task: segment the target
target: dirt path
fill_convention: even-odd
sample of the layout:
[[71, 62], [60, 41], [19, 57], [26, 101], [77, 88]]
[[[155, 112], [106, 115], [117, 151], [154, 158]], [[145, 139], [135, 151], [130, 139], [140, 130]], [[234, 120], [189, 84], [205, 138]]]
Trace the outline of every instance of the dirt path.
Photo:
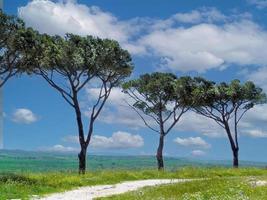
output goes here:
[[82, 187], [75, 190], [69, 191], [62, 193], [57, 193], [41, 198], [33, 198], [33, 200], [87, 200], [92, 200], [93, 198], [110, 196], [113, 195], [121, 194], [127, 192], [136, 190], [146, 186], [153, 186], [165, 184], [168, 184], [184, 182], [192, 181], [195, 179], [155, 179], [151, 180], [147, 180], [131, 181], [120, 183], [113, 185], [103, 185], [86, 187]]

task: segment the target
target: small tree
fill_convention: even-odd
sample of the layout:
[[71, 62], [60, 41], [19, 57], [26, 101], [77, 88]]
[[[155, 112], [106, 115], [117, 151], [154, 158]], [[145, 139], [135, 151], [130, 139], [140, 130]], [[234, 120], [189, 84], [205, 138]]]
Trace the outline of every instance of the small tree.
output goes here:
[[[168, 73], [161, 73], [157, 72], [155, 73], [142, 75], [139, 79], [133, 80], [123, 84], [123, 91], [135, 102], [132, 104], [127, 103], [133, 108], [143, 121], [145, 125], [153, 131], [159, 134], [159, 143], [156, 156], [158, 164], [158, 169], [160, 170], [164, 169], [163, 151], [164, 143], [164, 138], [172, 129], [177, 123], [183, 114], [189, 109], [191, 88], [190, 83], [191, 78], [187, 77], [183, 77], [178, 79], [175, 75]], [[157, 127], [153, 126], [152, 123], [156, 124]], [[148, 118], [144, 117], [147, 116]]]
[[17, 49], [17, 45], [22, 42], [20, 41], [21, 37], [20, 33], [25, 30], [24, 29], [24, 23], [19, 19], [15, 17], [4, 14], [2, 10], [0, 8], [0, 80], [0, 87], [2, 87], [6, 82], [6, 81], [17, 73], [19, 67], [24, 65], [24, 58]]
[[249, 81], [243, 84], [241, 84], [239, 80], [233, 80], [230, 84], [224, 83], [216, 84], [213, 82], [208, 81], [201, 78], [195, 78], [195, 88], [193, 93], [195, 102], [194, 103], [193, 110], [197, 113], [213, 120], [225, 130], [230, 143], [233, 154], [233, 167], [238, 167], [239, 165], [238, 154], [239, 150], [238, 135], [238, 125], [240, 121], [246, 112], [252, 108], [257, 104], [266, 103], [266, 96], [263, 92], [261, 88], [255, 86], [254, 83]]
[[[49, 84], [53, 88], [59, 92], [65, 100], [75, 111], [78, 130], [79, 141], [81, 149], [80, 153], [78, 154], [79, 162], [79, 173], [84, 174], [86, 169], [86, 162], [87, 148], [90, 142], [94, 129], [94, 124], [111, 92], [112, 88], [118, 86], [121, 82], [123, 80], [130, 75], [133, 68], [130, 55], [127, 51], [122, 49], [117, 42], [112, 40], [95, 38], [90, 36], [82, 37], [68, 33], [64, 39], [58, 36], [51, 37], [47, 35], [40, 36], [39, 39], [34, 39], [35, 45], [38, 45], [36, 56], [39, 52], [39, 57], [35, 59], [36, 66], [33, 70], [35, 73], [43, 77]], [[100, 84], [99, 94], [97, 99], [90, 111], [90, 116], [88, 124], [89, 128], [86, 135], [79, 100], [79, 95], [85, 86], [92, 82]]]

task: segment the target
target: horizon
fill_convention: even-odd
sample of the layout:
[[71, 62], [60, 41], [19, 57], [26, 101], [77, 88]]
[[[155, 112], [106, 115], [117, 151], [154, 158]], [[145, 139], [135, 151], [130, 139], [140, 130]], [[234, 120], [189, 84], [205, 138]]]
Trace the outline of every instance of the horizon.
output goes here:
[[[131, 52], [135, 66], [134, 72], [130, 79], [136, 78], [141, 74], [158, 71], [171, 72], [179, 76], [186, 75], [195, 76], [199, 75], [217, 82], [227, 81], [237, 78], [243, 82], [249, 80], [253, 81], [267, 92], [267, 61], [266, 57], [267, 33], [266, 11], [267, 7], [250, 0], [238, 0], [234, 2], [215, 2], [211, 0], [175, 2], [171, 1], [167, 4], [162, 0], [141, 2], [117, 0], [107, 2], [103, 0], [93, 0], [89, 2], [84, 0], [70, 1], [41, 1], [15, 0], [11, 2], [4, 2], [4, 11], [8, 14], [20, 16], [26, 24], [44, 33], [64, 35], [67, 31], [82, 35], [88, 34], [118, 40], [122, 47]], [[56, 91], [52, 90], [41, 78], [24, 76], [14, 77], [4, 86], [4, 149], [20, 149], [26, 151], [69, 152], [78, 150], [76, 125], [73, 112]], [[115, 88], [111, 94], [106, 106], [97, 123], [92, 148], [89, 144], [88, 154], [94, 153], [109, 152], [112, 156], [122, 152], [129, 155], [154, 154], [158, 141], [157, 135], [153, 133], [145, 127], [132, 110], [122, 105], [122, 95], [120, 89]], [[232, 155], [229, 143], [224, 132], [212, 121], [189, 112], [167, 137], [164, 151], [166, 155], [196, 159], [215, 160], [232, 160]], [[240, 160], [266, 163], [267, 159], [264, 155], [267, 142], [267, 105], [257, 107], [247, 113], [242, 122], [240, 129]], [[93, 90], [84, 90], [80, 100], [85, 106], [83, 110], [83, 119], [87, 119], [86, 112], [89, 108], [90, 102], [89, 97], [94, 95]], [[120, 135], [126, 139], [120, 143], [115, 139]], [[203, 37], [209, 37], [209, 41], [203, 41]], [[0, 149], [1, 147], [1, 133], [0, 135]], [[61, 12], [66, 17], [61, 17]]]
[[[219, 164], [232, 166], [232, 159], [211, 159], [213, 160], [206, 159], [202, 157], [198, 158], [194, 157], [188, 157], [170, 156], [166, 155], [163, 157], [167, 160], [170, 159], [179, 160], [183, 160], [188, 162], [203, 164], [210, 164], [217, 165]], [[11, 153], [25, 153], [25, 152], [30, 154], [32, 153], [34, 154], [39, 153], [46, 156], [67, 156], [76, 157], [77, 153], [78, 152], [63, 152], [53, 151], [53, 152], [37, 150], [36, 151], [32, 150], [11, 149], [0, 149], [0, 153], [4, 152]], [[128, 157], [130, 158], [134, 157], [139, 158], [153, 158], [156, 156], [154, 155], [146, 155], [126, 154], [113, 154], [115, 153], [110, 154], [103, 152], [105, 153], [98, 153], [92, 154], [88, 153], [87, 157], [101, 157], [120, 158], [124, 158]], [[241, 158], [240, 163], [240, 167], [249, 163], [253, 166], [253, 164], [261, 164], [264, 168], [267, 164], [267, 162], [263, 161], [243, 160]], [[7, 155], [10, 156], [12, 155]]]

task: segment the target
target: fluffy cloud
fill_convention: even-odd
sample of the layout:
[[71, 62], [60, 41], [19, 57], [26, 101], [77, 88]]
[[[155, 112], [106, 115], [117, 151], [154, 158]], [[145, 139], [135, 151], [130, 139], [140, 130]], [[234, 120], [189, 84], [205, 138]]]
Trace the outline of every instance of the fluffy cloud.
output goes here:
[[205, 154], [207, 153], [201, 150], [193, 150], [191, 153], [191, 155], [196, 157], [201, 156], [207, 155]]
[[36, 115], [30, 110], [25, 108], [19, 108], [21, 109], [16, 109], [12, 116], [12, 121], [17, 122], [15, 123], [30, 124], [36, 122], [38, 119]]
[[209, 137], [216, 138], [225, 137], [225, 134], [223, 129], [216, 123], [212, 120], [203, 116], [197, 114], [191, 111], [188, 111], [188, 112], [184, 114], [176, 126], [175, 129], [179, 131], [188, 132], [193, 132], [200, 133], [204, 135]]
[[124, 48], [128, 49], [131, 53], [143, 55], [150, 55], [160, 59], [161, 65], [175, 71], [194, 71], [203, 72], [207, 70], [215, 68], [219, 69], [224, 68], [229, 64], [246, 65], [262, 65], [267, 63], [267, 49], [265, 48], [267, 44], [267, 33], [257, 24], [250, 19], [247, 14], [233, 15], [226, 16], [219, 11], [213, 8], [204, 8], [186, 13], [177, 13], [166, 19], [136, 18], [125, 21], [121, 21], [112, 14], [104, 11], [97, 7], [83, 5], [73, 1], [64, 1], [54, 2], [46, 0], [35, 0], [28, 3], [26, 6], [19, 8], [19, 16], [26, 21], [26, 24], [35, 28], [42, 32], [61, 35], [68, 32], [84, 35], [88, 34], [98, 36], [104, 38], [111, 38], [119, 41]]
[[118, 132], [113, 133], [111, 137], [107, 137], [98, 135], [95, 135], [92, 137], [91, 144], [90, 144], [92, 148], [111, 149], [119, 149], [134, 148], [138, 148], [143, 146], [144, 145], [144, 141], [142, 137], [139, 135], [135, 135], [125, 132], [118, 131]]
[[267, 8], [267, 0], [247, 0], [250, 4], [255, 5], [256, 5], [256, 7], [260, 9]]
[[260, 130], [254, 129], [250, 130], [247, 130], [243, 132], [244, 134], [255, 138], [266, 138], [267, 136], [267, 131]]
[[[135, 135], [130, 133], [119, 131], [114, 133], [113, 133], [111, 137], [109, 137], [98, 135], [93, 135], [90, 143], [90, 147], [97, 149], [118, 149], [137, 148], [141, 147], [144, 145], [144, 141], [142, 137], [139, 135]], [[70, 135], [63, 137], [62, 141], [69, 143], [73, 143], [77, 144], [79, 143], [78, 136]]]
[[25, 21], [27, 26], [30, 26], [36, 29], [42, 33], [47, 33], [53, 35], [63, 35], [67, 33], [72, 33], [80, 35], [91, 35], [103, 38], [107, 38], [114, 39], [120, 42], [123, 47], [134, 53], [140, 53], [144, 52], [144, 48], [139, 46], [133, 45], [130, 40], [141, 28], [141, 24], [137, 24], [138, 20], [133, 19], [126, 21], [120, 21], [111, 13], [102, 11], [99, 7], [80, 4], [75, 1], [69, 0], [55, 2], [47, 0], [33, 0], [25, 6], [18, 9], [18, 15]]
[[247, 112], [243, 119], [240, 123], [240, 131], [241, 135], [244, 135], [255, 138], [260, 138], [267, 137], [267, 114], [266, 112], [267, 106], [266, 104], [264, 105], [256, 105], [254, 108]]
[[259, 86], [263, 88], [266, 93], [267, 91], [267, 78], [266, 80], [267, 74], [267, 67], [265, 66], [266, 67], [261, 67], [254, 71], [250, 71], [245, 73], [247, 77], [247, 79], [252, 81]]
[[194, 23], [209, 22], [224, 21], [227, 17], [221, 13], [221, 12], [214, 8], [203, 8], [199, 10], [194, 10], [190, 12], [186, 13], [178, 13], [171, 17], [172, 20], [175, 21], [185, 23]]
[[68, 135], [62, 138], [62, 140], [63, 142], [70, 143], [78, 144], [79, 143], [79, 139], [78, 136], [72, 135]]
[[51, 152], [69, 153], [75, 153], [79, 151], [79, 149], [77, 148], [72, 147], [68, 147], [58, 144], [56, 145], [55, 145], [51, 147], [46, 147], [40, 148], [40, 151]]
[[211, 147], [211, 145], [209, 144], [204, 140], [200, 137], [195, 137], [183, 138], [177, 137], [174, 141], [176, 144], [188, 147], [195, 147], [204, 148], [206, 149]]
[[25, 20], [28, 26], [32, 26], [41, 32], [51, 34], [56, 34], [63, 35], [68, 32], [77, 34], [84, 35], [88, 34], [105, 38], [112, 38], [121, 41], [127, 40], [127, 35], [130, 29], [129, 24], [118, 21], [118, 19], [110, 13], [104, 12], [99, 8], [94, 6], [90, 7], [85, 5], [79, 4], [74, 1], [62, 1], [56, 2], [45, 0], [35, 0], [30, 2], [25, 6], [19, 8], [19, 16]]
[[139, 39], [138, 44], [142, 46], [146, 47], [147, 51], [152, 52], [153, 55], [161, 58], [164, 66], [176, 71], [195, 71], [202, 72], [214, 68], [222, 68], [229, 64], [246, 65], [254, 64], [259, 65], [267, 63], [266, 55], [267, 51], [265, 47], [267, 44], [267, 33], [256, 24], [249, 20], [242, 20], [237, 22], [228, 22], [221, 25], [203, 23], [187, 27], [180, 27], [172, 26], [168, 28], [155, 30]]

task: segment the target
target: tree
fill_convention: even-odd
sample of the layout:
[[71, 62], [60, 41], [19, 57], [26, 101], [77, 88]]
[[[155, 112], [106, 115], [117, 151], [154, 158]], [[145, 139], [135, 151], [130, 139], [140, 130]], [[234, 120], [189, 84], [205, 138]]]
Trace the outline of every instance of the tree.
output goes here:
[[[164, 138], [172, 129], [177, 123], [183, 114], [189, 109], [191, 88], [190, 83], [191, 79], [188, 77], [182, 77], [178, 79], [175, 75], [168, 73], [162, 73], [156, 72], [156, 73], [141, 75], [139, 79], [133, 80], [123, 84], [123, 91], [135, 102], [131, 104], [128, 103], [130, 107], [132, 107], [143, 121], [145, 125], [153, 131], [159, 134], [159, 143], [156, 156], [158, 164], [158, 169], [163, 171], [164, 167], [163, 153], [164, 143]], [[156, 124], [157, 128], [151, 124], [153, 123]]]
[[234, 80], [228, 84], [223, 82], [219, 84], [214, 83], [201, 78], [195, 78], [195, 88], [193, 92], [194, 98], [193, 110], [197, 113], [213, 120], [220, 126], [224, 129], [226, 133], [230, 143], [233, 154], [233, 167], [237, 168], [239, 165], [238, 152], [239, 154], [238, 131], [238, 125], [240, 121], [247, 111], [254, 107], [257, 104], [261, 104], [266, 103], [266, 95], [261, 88], [255, 86], [254, 82], [248, 81], [243, 84], [238, 80]]
[[24, 65], [24, 58], [17, 49], [17, 45], [22, 41], [20, 41], [21, 37], [20, 33], [25, 30], [24, 25], [24, 24], [21, 20], [16, 17], [7, 15], [0, 9], [0, 80], [0, 87], [2, 87], [8, 80], [10, 78], [15, 75], [18, 71], [18, 68]]
[[[81, 150], [78, 155], [79, 161], [79, 173], [84, 174], [86, 169], [86, 162], [87, 148], [90, 142], [94, 129], [94, 124], [111, 92], [112, 88], [117, 86], [127, 77], [131, 74], [133, 68], [130, 55], [126, 50], [123, 50], [117, 42], [112, 40], [95, 38], [90, 36], [83, 37], [71, 34], [67, 34], [65, 38], [54, 36], [42, 35], [34, 39], [35, 45], [38, 51], [35, 55], [40, 57], [35, 58], [35, 67], [31, 70], [36, 74], [42, 76], [49, 84], [53, 88], [58, 91], [69, 105], [74, 109], [76, 116], [76, 121], [78, 129], [78, 133]], [[100, 88], [98, 97], [90, 111], [89, 126], [87, 134], [85, 133], [84, 126], [84, 121], [82, 117], [82, 113], [79, 101], [79, 95], [86, 85], [89, 87], [89, 83], [98, 83]]]

